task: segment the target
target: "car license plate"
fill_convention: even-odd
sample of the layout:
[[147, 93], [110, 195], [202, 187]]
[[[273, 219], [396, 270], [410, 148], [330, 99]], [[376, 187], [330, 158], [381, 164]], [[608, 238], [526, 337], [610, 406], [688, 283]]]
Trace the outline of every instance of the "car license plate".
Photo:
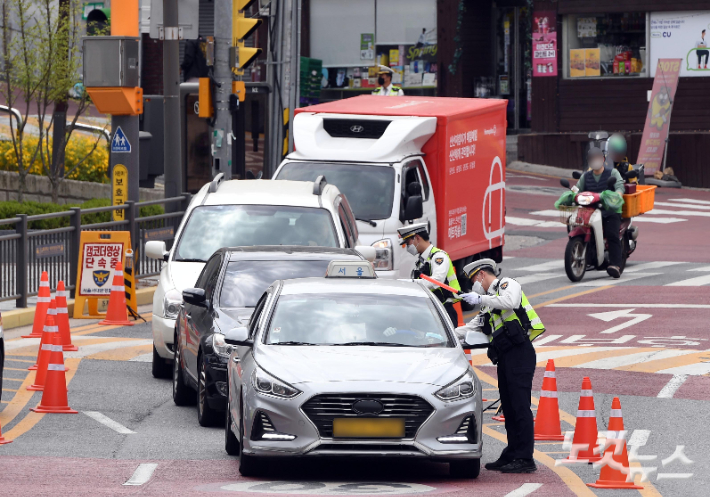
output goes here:
[[404, 438], [405, 434], [405, 426], [404, 419], [400, 418], [335, 418], [333, 421], [333, 436], [337, 438]]

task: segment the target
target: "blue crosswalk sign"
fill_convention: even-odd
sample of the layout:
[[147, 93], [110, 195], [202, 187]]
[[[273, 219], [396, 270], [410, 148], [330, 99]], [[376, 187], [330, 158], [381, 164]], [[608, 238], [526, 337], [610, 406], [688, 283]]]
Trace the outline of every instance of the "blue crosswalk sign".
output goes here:
[[111, 153], [131, 153], [131, 145], [120, 126], [116, 129], [111, 145]]

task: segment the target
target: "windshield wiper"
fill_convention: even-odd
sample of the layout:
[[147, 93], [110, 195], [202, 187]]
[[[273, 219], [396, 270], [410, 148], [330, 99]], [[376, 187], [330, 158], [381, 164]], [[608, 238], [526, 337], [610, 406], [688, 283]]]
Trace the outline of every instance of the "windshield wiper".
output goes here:
[[268, 345], [286, 345], [303, 346], [301, 345], [308, 346], [315, 346], [319, 344], [314, 344], [314, 343], [295, 341], [286, 341], [282, 342], [271, 343]]
[[357, 221], [361, 221], [369, 224], [373, 227], [377, 227], [377, 223], [375, 221], [367, 219], [357, 218], [356, 219]]
[[328, 344], [334, 346], [380, 346], [401, 347], [418, 347], [415, 345], [410, 345], [388, 342], [382, 342], [367, 341], [363, 342], [351, 342], [332, 344]]
[[175, 262], [194, 262], [205, 263], [206, 261], [201, 259], [193, 258], [182, 258], [178, 259], [174, 259]]

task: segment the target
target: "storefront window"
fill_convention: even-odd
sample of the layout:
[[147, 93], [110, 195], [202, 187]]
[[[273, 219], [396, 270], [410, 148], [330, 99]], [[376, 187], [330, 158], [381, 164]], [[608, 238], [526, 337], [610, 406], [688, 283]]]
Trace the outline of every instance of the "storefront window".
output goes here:
[[647, 30], [648, 18], [646, 13], [634, 12], [630, 13], [596, 14], [569, 15], [564, 18], [564, 78], [615, 77], [631, 77], [648, 76], [647, 60]]

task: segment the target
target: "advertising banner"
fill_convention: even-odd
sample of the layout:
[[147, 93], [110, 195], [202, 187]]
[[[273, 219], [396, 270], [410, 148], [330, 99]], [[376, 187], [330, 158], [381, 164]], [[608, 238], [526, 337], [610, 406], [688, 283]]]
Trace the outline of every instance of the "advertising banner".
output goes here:
[[585, 49], [571, 49], [570, 52], [570, 77], [574, 78], [577, 77], [582, 77], [586, 76], [586, 53]]
[[710, 76], [709, 60], [710, 56], [710, 11], [689, 11], [687, 12], [651, 12], [651, 24], [650, 28], [651, 44], [650, 58], [651, 76], [656, 77], [657, 62], [659, 59], [682, 58], [680, 76], [689, 77]]
[[533, 15], [533, 32], [532, 36], [533, 50], [533, 60], [532, 68], [534, 77], [549, 76], [557, 76], [558, 72], [557, 63], [557, 51], [556, 12], [552, 11], [536, 11]]
[[673, 100], [677, 89], [679, 76], [683, 63], [683, 59], [659, 59], [655, 71], [655, 75], [650, 102], [643, 133], [638, 157], [636, 163], [645, 165], [645, 174], [652, 174], [662, 168], [665, 144], [669, 131], [669, 126]]

